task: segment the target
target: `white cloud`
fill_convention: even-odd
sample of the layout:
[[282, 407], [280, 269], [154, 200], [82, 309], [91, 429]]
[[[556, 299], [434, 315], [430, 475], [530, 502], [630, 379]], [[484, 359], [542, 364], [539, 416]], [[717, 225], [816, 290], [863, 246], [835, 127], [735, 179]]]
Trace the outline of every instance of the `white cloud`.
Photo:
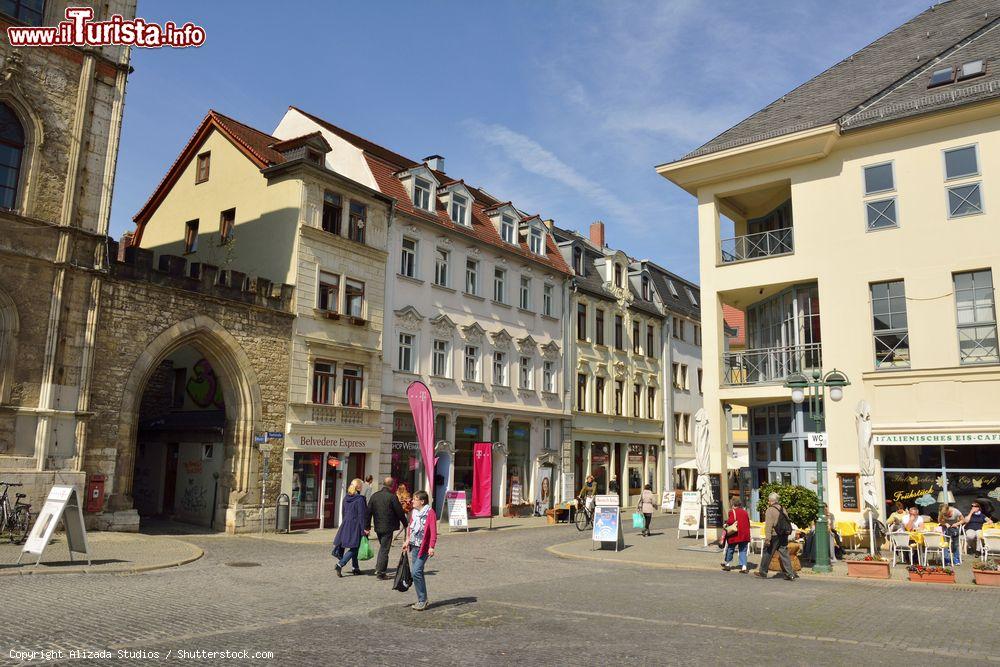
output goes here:
[[489, 124], [474, 120], [467, 120], [465, 125], [470, 134], [489, 145], [502, 151], [507, 158], [525, 171], [552, 180], [572, 190], [603, 210], [614, 215], [622, 222], [629, 224], [633, 222], [635, 213], [627, 204], [598, 182], [582, 174], [536, 141], [501, 124]]

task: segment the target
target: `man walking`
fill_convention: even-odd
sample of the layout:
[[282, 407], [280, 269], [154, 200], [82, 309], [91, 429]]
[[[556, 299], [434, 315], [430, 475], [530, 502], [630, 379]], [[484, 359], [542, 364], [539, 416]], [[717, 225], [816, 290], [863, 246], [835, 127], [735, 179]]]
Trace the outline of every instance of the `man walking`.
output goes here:
[[765, 536], [766, 544], [762, 551], [760, 567], [755, 575], [761, 578], [767, 578], [770, 565], [774, 552], [778, 553], [782, 569], [787, 580], [792, 581], [798, 577], [792, 566], [787, 547], [788, 538], [791, 533], [791, 522], [784, 509], [779, 503], [779, 495], [773, 491], [768, 497], [768, 507], [765, 513]]
[[377, 579], [387, 579], [386, 572], [389, 560], [389, 553], [394, 533], [400, 526], [408, 524], [408, 519], [396, 494], [391, 491], [394, 481], [392, 477], [385, 477], [382, 488], [371, 496], [368, 507], [369, 521], [367, 528], [371, 529], [373, 521], [375, 531], [379, 541], [379, 548], [375, 570]]

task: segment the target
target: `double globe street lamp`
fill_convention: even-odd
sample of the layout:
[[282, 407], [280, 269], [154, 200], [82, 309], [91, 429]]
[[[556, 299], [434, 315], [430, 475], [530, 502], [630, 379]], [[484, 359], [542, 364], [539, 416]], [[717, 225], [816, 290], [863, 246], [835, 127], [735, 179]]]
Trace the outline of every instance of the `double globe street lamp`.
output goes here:
[[[839, 402], [843, 397], [843, 387], [850, 384], [846, 375], [835, 369], [825, 374], [818, 367], [810, 372], [811, 378], [802, 373], [792, 373], [786, 379], [784, 386], [790, 389], [793, 403], [800, 405], [808, 400], [808, 415], [815, 424], [815, 432], [822, 432], [824, 427], [824, 399], [828, 388], [830, 401]], [[827, 513], [824, 509], [825, 499], [823, 480], [823, 446], [816, 449], [817, 493], [820, 504], [814, 536], [815, 556], [813, 571], [819, 573], [831, 573], [830, 556], [830, 535], [828, 525]]]

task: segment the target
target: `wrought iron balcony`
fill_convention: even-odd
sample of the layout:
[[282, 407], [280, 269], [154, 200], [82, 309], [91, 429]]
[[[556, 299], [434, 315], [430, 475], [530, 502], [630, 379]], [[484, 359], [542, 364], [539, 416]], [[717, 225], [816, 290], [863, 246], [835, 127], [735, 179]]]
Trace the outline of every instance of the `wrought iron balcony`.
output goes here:
[[731, 386], [739, 386], [783, 382], [789, 374], [803, 372], [808, 369], [821, 367], [821, 343], [803, 345], [752, 349], [735, 352], [731, 352], [723, 354], [723, 384]]
[[723, 263], [732, 263], [773, 256], [788, 254], [794, 252], [793, 230], [790, 226], [780, 229], [730, 238], [721, 240], [721, 253]]

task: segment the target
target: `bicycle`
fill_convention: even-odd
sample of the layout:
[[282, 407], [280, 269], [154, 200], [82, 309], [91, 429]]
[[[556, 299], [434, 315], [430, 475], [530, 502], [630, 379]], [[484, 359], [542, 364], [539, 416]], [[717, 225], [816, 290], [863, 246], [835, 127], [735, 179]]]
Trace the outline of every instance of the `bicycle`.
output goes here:
[[8, 493], [9, 489], [24, 486], [19, 483], [11, 483], [0, 481], [3, 490], [0, 496], [0, 535], [7, 534], [9, 541], [13, 544], [20, 544], [24, 542], [29, 532], [31, 525], [31, 505], [21, 501], [27, 495], [22, 493], [16, 493], [14, 506], [9, 501]]
[[577, 505], [575, 520], [575, 524], [578, 530], [582, 532], [593, 526], [594, 513], [592, 507], [586, 502], [586, 498], [581, 496], [576, 499]]

